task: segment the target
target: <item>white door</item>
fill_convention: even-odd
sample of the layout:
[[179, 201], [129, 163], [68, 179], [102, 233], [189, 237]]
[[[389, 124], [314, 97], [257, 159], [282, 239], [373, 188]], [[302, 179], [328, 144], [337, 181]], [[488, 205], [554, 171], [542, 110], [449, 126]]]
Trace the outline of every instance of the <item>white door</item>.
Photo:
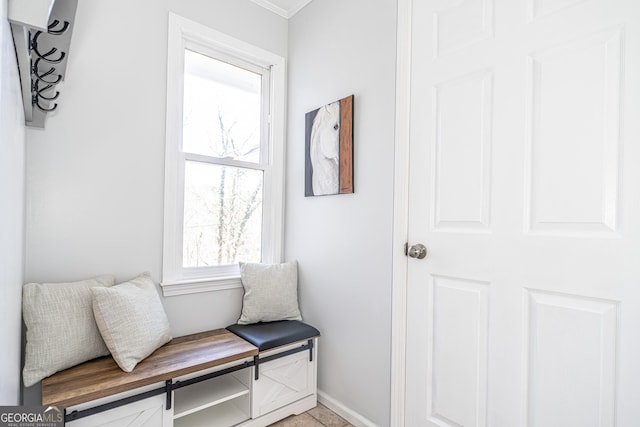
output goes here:
[[423, 243], [429, 250], [426, 259], [408, 258], [405, 418], [405, 426], [572, 427], [640, 427], [640, 0], [400, 0], [411, 8], [410, 30], [411, 51], [408, 244]]

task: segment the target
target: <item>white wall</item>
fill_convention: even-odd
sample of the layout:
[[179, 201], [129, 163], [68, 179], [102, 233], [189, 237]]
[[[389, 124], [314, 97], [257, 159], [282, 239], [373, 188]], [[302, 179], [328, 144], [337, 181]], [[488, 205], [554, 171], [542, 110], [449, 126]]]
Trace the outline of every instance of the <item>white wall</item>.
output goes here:
[[[160, 280], [162, 255], [167, 35], [168, 11], [173, 12], [285, 57], [287, 52], [287, 21], [247, 0], [112, 0], [108, 1], [79, 1], [65, 82], [61, 90], [58, 110], [47, 119], [45, 130], [28, 130], [26, 272], [26, 281], [50, 281], [73, 280], [111, 272], [123, 281], [147, 269], [156, 282]], [[163, 298], [174, 336], [225, 326], [236, 321], [240, 311], [242, 290], [236, 290]]]
[[21, 324], [21, 292], [24, 275], [24, 244], [25, 144], [24, 117], [18, 72], [13, 42], [7, 17], [7, 0], [0, 0], [0, 326], [0, 341], [3, 349], [0, 353], [0, 405], [16, 405], [20, 402]]
[[[246, 0], [116, 0], [79, 2], [66, 77], [57, 111], [48, 118], [45, 130], [29, 129], [27, 154], [26, 281], [72, 280], [109, 272], [124, 280], [147, 269], [158, 282], [161, 271], [167, 17], [170, 10], [290, 59], [289, 76], [289, 128], [285, 258], [300, 260], [301, 305], [305, 319], [321, 329], [319, 388], [329, 396], [378, 425], [389, 425], [391, 298], [391, 259], [395, 37], [395, 0], [315, 0], [288, 22]], [[304, 113], [349, 94], [355, 94], [355, 194], [304, 199]], [[222, 326], [235, 321], [240, 309], [241, 290], [163, 298], [175, 336]]]
[[[389, 426], [390, 406], [390, 374], [393, 171], [396, 1], [391, 0], [315, 0], [289, 21], [289, 119], [285, 253], [287, 259], [298, 259], [300, 263], [301, 308], [305, 319], [320, 328], [322, 335], [319, 347], [319, 388], [328, 396], [377, 425]], [[355, 94], [354, 143], [355, 194], [304, 198], [304, 116], [306, 112], [350, 94]]]

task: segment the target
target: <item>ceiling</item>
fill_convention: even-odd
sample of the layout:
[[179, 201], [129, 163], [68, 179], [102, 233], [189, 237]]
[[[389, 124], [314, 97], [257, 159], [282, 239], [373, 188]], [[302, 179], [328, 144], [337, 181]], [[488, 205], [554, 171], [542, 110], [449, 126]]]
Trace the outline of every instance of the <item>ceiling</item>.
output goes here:
[[253, 2], [283, 17], [288, 19], [295, 15], [299, 11], [305, 6], [313, 0], [250, 0]]

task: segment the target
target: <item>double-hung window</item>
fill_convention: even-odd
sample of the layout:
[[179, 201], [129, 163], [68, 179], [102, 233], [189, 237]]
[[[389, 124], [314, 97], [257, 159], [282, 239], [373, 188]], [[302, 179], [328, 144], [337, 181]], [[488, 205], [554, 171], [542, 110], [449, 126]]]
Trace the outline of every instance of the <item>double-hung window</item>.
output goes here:
[[165, 165], [165, 213], [162, 287], [165, 296], [240, 286], [238, 262], [280, 262], [282, 247], [284, 133], [284, 59], [278, 56], [171, 13], [169, 21], [166, 154]]

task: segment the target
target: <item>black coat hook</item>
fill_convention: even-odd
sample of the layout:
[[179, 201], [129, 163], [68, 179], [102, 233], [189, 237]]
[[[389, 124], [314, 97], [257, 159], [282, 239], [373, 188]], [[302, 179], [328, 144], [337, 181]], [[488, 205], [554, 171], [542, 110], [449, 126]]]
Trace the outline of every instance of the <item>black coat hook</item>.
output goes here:
[[[36, 53], [36, 55], [40, 58], [47, 58], [58, 50], [55, 47], [51, 49], [46, 53], [42, 54], [38, 49], [38, 40], [42, 33], [42, 31], [37, 31], [34, 36], [30, 39], [30, 50]], [[57, 60], [51, 60], [53, 61], [48, 61], [50, 62], [54, 62]]]
[[[66, 53], [55, 47], [50, 48], [47, 52], [40, 52], [39, 47], [39, 39], [43, 32], [55, 36], [64, 34], [70, 27], [70, 22], [54, 19], [47, 27], [47, 31], [38, 31], [29, 35], [29, 48], [31, 52], [32, 63], [31, 64], [31, 94], [32, 106], [46, 113], [56, 110], [58, 103], [51, 102], [59, 98], [60, 92], [55, 90], [55, 85], [59, 83], [62, 79], [62, 75], [58, 74], [54, 74], [56, 71], [55, 67], [51, 67], [46, 71], [41, 71], [40, 67], [43, 61], [50, 64], [58, 64], [65, 58]], [[45, 101], [45, 107], [39, 102]], [[52, 39], [48, 39], [47, 42], [52, 41]]]
[[[51, 57], [58, 49], [54, 47], [44, 54], [39, 51], [38, 40], [41, 35], [42, 35], [43, 31], [37, 31], [33, 37], [30, 42], [30, 48], [39, 58], [43, 59], [48, 62], [53, 63], [58, 63], [62, 61], [66, 55], [65, 52], [61, 52], [59, 57], [55, 59]], [[60, 30], [63, 32], [67, 30], [68, 26], [63, 30]], [[58, 21], [56, 20], [52, 25], [56, 24]], [[55, 32], [51, 34], [56, 34]]]
[[49, 84], [43, 88], [39, 88], [39, 82], [40, 81], [36, 80], [33, 88], [33, 92], [37, 97], [48, 101], [52, 101], [57, 99], [61, 93], [57, 90], [54, 95], [49, 97], [49, 96], [44, 95], [43, 92], [45, 92], [50, 89], [54, 87], [54, 85], [53, 84]]
[[42, 59], [50, 63], [59, 63], [63, 60], [65, 56], [65, 52], [60, 52], [60, 53], [59, 57], [54, 59], [50, 58], [50, 56], [57, 52], [57, 48], [54, 47], [46, 53], [45, 54], [41, 54], [38, 50], [37, 48], [32, 49], [38, 57], [38, 60]]
[[58, 104], [54, 104], [53, 107], [49, 108], [45, 108], [39, 104], [39, 99], [37, 95], [34, 95], [32, 99], [32, 104], [45, 113], [54, 111], [57, 108]]
[[39, 58], [32, 67], [32, 73], [34, 77], [38, 80], [44, 82], [42, 83], [50, 84], [54, 85], [59, 83], [62, 79], [62, 75], [57, 75], [54, 81], [45, 80], [44, 78], [54, 73], [56, 68], [52, 67], [47, 71], [39, 75], [38, 64]]
[[38, 46], [38, 40], [40, 36], [42, 33], [42, 31], [37, 31], [32, 38], [31, 36], [30, 39], [30, 46], [29, 46], [31, 50], [36, 50]]
[[64, 21], [63, 26], [62, 28], [58, 30], [54, 30], [54, 28], [61, 22], [57, 19], [52, 22], [52, 23], [48, 25], [48, 31], [46, 31], [50, 34], [56, 35], [60, 35], [66, 32], [70, 26], [70, 24], [68, 21]]

